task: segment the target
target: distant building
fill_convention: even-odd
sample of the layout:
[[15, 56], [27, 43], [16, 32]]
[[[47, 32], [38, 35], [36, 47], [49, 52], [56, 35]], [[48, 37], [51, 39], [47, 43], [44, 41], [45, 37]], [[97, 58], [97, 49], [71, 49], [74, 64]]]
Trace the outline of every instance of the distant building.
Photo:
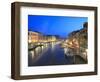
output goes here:
[[57, 37], [53, 35], [48, 35], [46, 36], [47, 38], [48, 43], [49, 42], [53, 42], [57, 41]]

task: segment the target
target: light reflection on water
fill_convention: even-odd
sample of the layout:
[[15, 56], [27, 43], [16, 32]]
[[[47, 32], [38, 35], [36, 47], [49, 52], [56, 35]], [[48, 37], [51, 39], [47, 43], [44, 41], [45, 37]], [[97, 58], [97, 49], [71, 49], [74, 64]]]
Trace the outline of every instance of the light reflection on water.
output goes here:
[[53, 52], [55, 49], [55, 44], [57, 43], [51, 43], [51, 48]]
[[35, 55], [34, 51], [30, 51], [30, 53], [32, 57], [32, 60], [35, 56]]
[[39, 56], [43, 54], [42, 53], [46, 52], [50, 46], [51, 48], [51, 50], [54, 51], [55, 49], [56, 42], [55, 44], [55, 42], [51, 42], [53, 43], [45, 44], [43, 46], [35, 48], [35, 50], [33, 50], [29, 51], [29, 55], [33, 56], [32, 57], [32, 59], [34, 59]]
[[[39, 56], [44, 52], [46, 52], [46, 51], [50, 46], [51, 48], [52, 53], [55, 49], [55, 45], [59, 44], [60, 43], [51, 42], [53, 43], [45, 44], [43, 45], [45, 46], [37, 47], [35, 50], [29, 51], [30, 55], [32, 55], [32, 59], [34, 59]], [[64, 54], [68, 56], [73, 56], [72, 53], [71, 54], [68, 48], [63, 48]]]
[[[42, 56], [46, 54], [46, 55], [49, 54], [49, 55], [47, 56], [47, 61], [48, 61], [48, 58], [49, 56], [51, 57], [52, 56], [54, 60], [54, 61], [57, 60], [57, 58], [59, 59], [60, 58], [61, 61], [58, 62], [62, 62], [62, 61], [65, 61], [65, 58], [67, 62], [68, 63], [69, 62], [69, 64], [72, 64], [73, 62], [72, 61], [73, 61], [73, 53], [71, 53], [72, 52], [71, 49], [68, 48], [61, 48], [61, 46], [59, 45], [60, 44], [60, 42], [52, 42], [52, 43], [43, 44], [42, 46], [40, 46], [31, 51], [30, 50], [28, 55], [29, 55], [29, 57], [30, 58], [28, 62], [29, 62], [29, 65], [30, 65], [40, 59], [39, 58], [41, 58]], [[53, 61], [49, 58], [50, 61]], [[46, 61], [44, 64], [47, 63]], [[55, 52], [56, 54], [54, 54]], [[79, 62], [79, 59], [78, 62]], [[60, 52], [59, 51], [60, 50]], [[50, 55], [52, 55], [50, 56]], [[65, 57], [65, 56], [67, 56]], [[66, 58], [67, 57], [67, 59]], [[58, 56], [59, 56], [59, 57]], [[45, 58], [46, 59], [46, 58]], [[56, 59], [55, 58], [56, 58]], [[30, 63], [31, 63], [31, 64]]]

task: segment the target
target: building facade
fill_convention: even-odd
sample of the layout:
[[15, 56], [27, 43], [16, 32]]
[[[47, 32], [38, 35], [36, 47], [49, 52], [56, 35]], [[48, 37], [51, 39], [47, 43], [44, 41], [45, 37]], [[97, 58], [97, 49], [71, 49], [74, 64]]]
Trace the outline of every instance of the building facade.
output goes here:
[[30, 43], [34, 43], [39, 42], [43, 40], [43, 36], [38, 32], [28, 31], [28, 42]]

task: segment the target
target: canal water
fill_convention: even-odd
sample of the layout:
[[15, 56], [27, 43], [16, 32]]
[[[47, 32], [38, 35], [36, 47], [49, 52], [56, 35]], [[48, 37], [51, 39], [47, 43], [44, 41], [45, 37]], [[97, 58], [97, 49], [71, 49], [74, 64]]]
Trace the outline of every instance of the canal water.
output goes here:
[[55, 65], [61, 65], [76, 64], [85, 64], [86, 63], [81, 57], [77, 56], [70, 55], [65, 53], [66, 51], [66, 49], [65, 49], [60, 46], [60, 42], [55, 42], [57, 43], [48, 44], [44, 46], [39, 47], [36, 49], [28, 52], [28, 66], [40, 66]]

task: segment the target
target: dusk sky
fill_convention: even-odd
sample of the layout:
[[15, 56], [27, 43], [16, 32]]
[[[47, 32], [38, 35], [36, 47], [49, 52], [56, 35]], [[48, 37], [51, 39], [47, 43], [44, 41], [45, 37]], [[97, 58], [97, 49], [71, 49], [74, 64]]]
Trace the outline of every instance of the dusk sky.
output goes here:
[[78, 30], [82, 28], [83, 28], [83, 24], [84, 22], [88, 22], [88, 18], [86, 17], [76, 17], [62, 16], [54, 16], [40, 15], [28, 15], [28, 30], [35, 31], [39, 32], [45, 35], [59, 35], [61, 37], [66, 38], [68, 34], [69, 33], [73, 31]]

